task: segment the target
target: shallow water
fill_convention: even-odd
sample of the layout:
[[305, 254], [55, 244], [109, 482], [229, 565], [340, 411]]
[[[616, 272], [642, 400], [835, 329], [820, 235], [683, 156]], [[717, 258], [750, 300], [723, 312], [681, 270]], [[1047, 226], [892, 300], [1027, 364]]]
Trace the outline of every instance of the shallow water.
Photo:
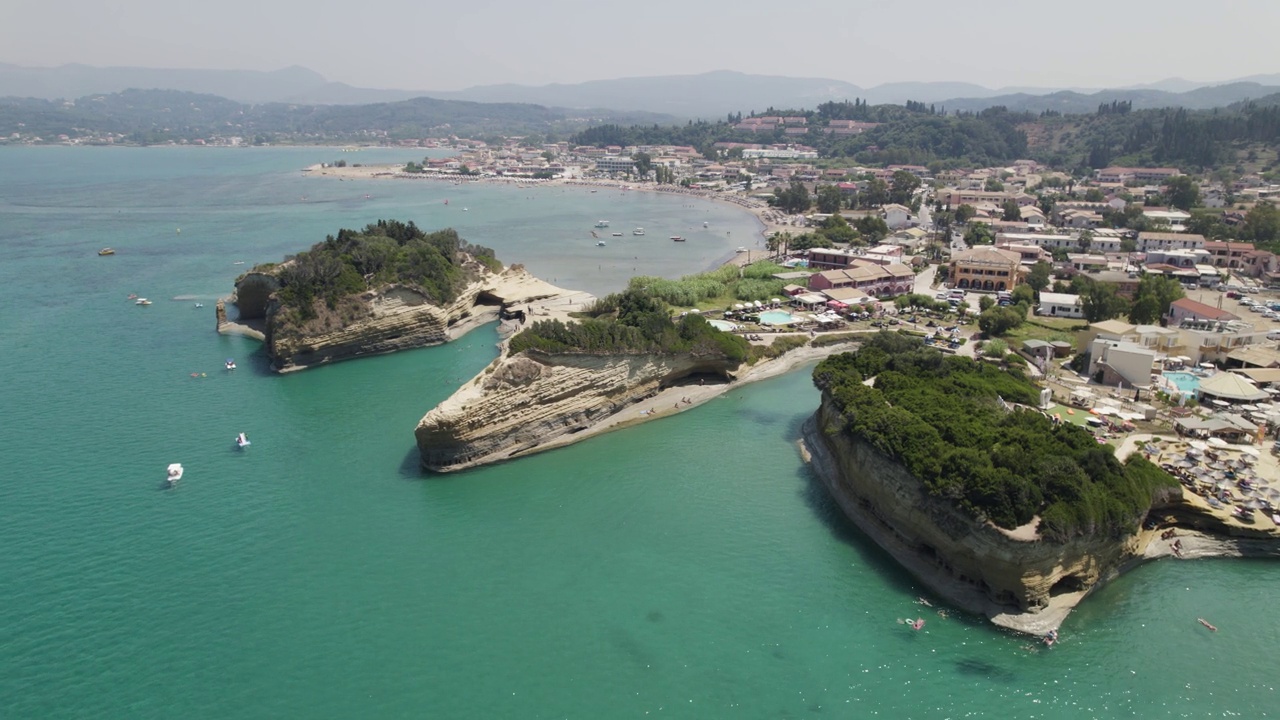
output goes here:
[[[1068, 620], [1052, 652], [958, 614], [944, 620], [915, 604], [920, 588], [845, 521], [800, 461], [793, 442], [818, 399], [805, 371], [755, 384], [674, 416], [518, 461], [447, 476], [420, 475], [411, 431], [418, 418], [494, 358], [496, 336], [489, 326], [456, 343], [275, 377], [255, 342], [213, 333], [212, 303], [249, 263], [280, 259], [341, 228], [395, 216], [429, 228], [446, 225], [565, 286], [606, 293], [634, 271], [673, 276], [712, 265], [755, 232], [754, 220], [734, 207], [639, 193], [307, 178], [299, 168], [343, 156], [330, 149], [130, 149], [0, 148], [0, 332], [5, 470], [0, 479], [0, 713], [4, 718], [449, 717], [990, 717], [1266, 717], [1274, 706], [1278, 632], [1268, 613], [1280, 581], [1273, 563], [1238, 561], [1165, 561], [1141, 568], [1093, 596]], [[588, 232], [599, 218], [650, 230], [625, 257], [599, 254]], [[416, 160], [421, 153], [369, 150], [354, 155], [365, 162]], [[187, 472], [176, 490], [162, 490], [164, 467], [178, 460]], [[155, 299], [151, 307], [133, 306], [129, 292]], [[254, 443], [242, 451], [232, 441], [242, 430]], [[926, 617], [920, 633], [896, 621]], [[1213, 635], [1195, 623], [1199, 616], [1219, 626]]]

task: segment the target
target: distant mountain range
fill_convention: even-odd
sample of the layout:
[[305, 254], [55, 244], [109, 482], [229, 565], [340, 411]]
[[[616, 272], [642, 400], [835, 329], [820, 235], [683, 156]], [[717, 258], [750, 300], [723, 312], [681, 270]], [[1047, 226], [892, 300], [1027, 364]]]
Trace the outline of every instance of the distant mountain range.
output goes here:
[[822, 102], [862, 99], [872, 104], [901, 104], [909, 100], [934, 104], [952, 110], [979, 110], [999, 104], [1020, 111], [1093, 112], [1101, 102], [1132, 101], [1134, 109], [1175, 106], [1201, 110], [1280, 92], [1280, 74], [1256, 75], [1222, 83], [1200, 83], [1174, 77], [1151, 84], [1116, 89], [1015, 87], [994, 89], [964, 82], [900, 82], [864, 88], [840, 80], [756, 75], [723, 70], [693, 75], [640, 77], [538, 86], [508, 84], [479, 86], [457, 91], [420, 91], [361, 88], [329, 81], [316, 72], [296, 66], [274, 71], [161, 69], [67, 65], [54, 68], [38, 68], [0, 63], [0, 97], [73, 98], [132, 89], [166, 89], [211, 94], [250, 104], [274, 102], [314, 105], [348, 105], [394, 102], [421, 97], [491, 103], [523, 103], [571, 109], [601, 108], [713, 119], [737, 112], [813, 108]]

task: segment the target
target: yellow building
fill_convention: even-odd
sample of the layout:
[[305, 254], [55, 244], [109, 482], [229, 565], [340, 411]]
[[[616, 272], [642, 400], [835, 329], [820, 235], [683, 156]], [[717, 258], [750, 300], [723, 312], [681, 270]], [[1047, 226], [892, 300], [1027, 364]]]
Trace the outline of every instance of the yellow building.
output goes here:
[[1021, 257], [1019, 253], [992, 247], [978, 247], [953, 255], [950, 263], [949, 280], [952, 286], [957, 288], [990, 291], [1010, 290], [1021, 281]]

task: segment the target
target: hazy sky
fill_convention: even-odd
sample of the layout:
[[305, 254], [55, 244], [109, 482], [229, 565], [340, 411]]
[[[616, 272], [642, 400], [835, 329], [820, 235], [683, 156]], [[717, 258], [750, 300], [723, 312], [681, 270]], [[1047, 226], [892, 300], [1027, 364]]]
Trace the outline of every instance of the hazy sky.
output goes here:
[[1076, 0], [1072, 2], [901, 0], [716, 1], [698, 0], [467, 0], [445, 4], [435, 0], [222, 0], [200, 3], [165, 0], [8, 0], [0, 16], [0, 61], [28, 65], [86, 64], [271, 70], [298, 64], [336, 80], [363, 87], [441, 90], [496, 83], [538, 84], [729, 69], [752, 73], [835, 78], [867, 87], [890, 81], [968, 81], [992, 87], [1017, 85], [1115, 87], [1178, 76], [1193, 80], [1215, 80], [1280, 71], [1276, 34], [1280, 24], [1280, 0], [1232, 0], [1223, 3], [1183, 0]]

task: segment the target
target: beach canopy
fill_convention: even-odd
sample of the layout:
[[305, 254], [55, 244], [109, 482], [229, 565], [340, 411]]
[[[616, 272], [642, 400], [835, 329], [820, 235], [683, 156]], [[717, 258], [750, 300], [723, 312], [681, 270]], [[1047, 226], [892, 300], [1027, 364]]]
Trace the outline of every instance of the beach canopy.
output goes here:
[[1218, 437], [1212, 437], [1208, 440], [1208, 444], [1215, 447], [1225, 447], [1229, 444], [1227, 442]]
[[1249, 447], [1241, 448], [1241, 452], [1246, 455], [1256, 458], [1260, 457], [1260, 452], [1255, 448]]
[[1218, 373], [1207, 379], [1200, 381], [1199, 387], [1201, 394], [1228, 401], [1241, 402], [1250, 402], [1267, 399], [1268, 395], [1265, 391], [1260, 390], [1246, 378], [1234, 373]]

